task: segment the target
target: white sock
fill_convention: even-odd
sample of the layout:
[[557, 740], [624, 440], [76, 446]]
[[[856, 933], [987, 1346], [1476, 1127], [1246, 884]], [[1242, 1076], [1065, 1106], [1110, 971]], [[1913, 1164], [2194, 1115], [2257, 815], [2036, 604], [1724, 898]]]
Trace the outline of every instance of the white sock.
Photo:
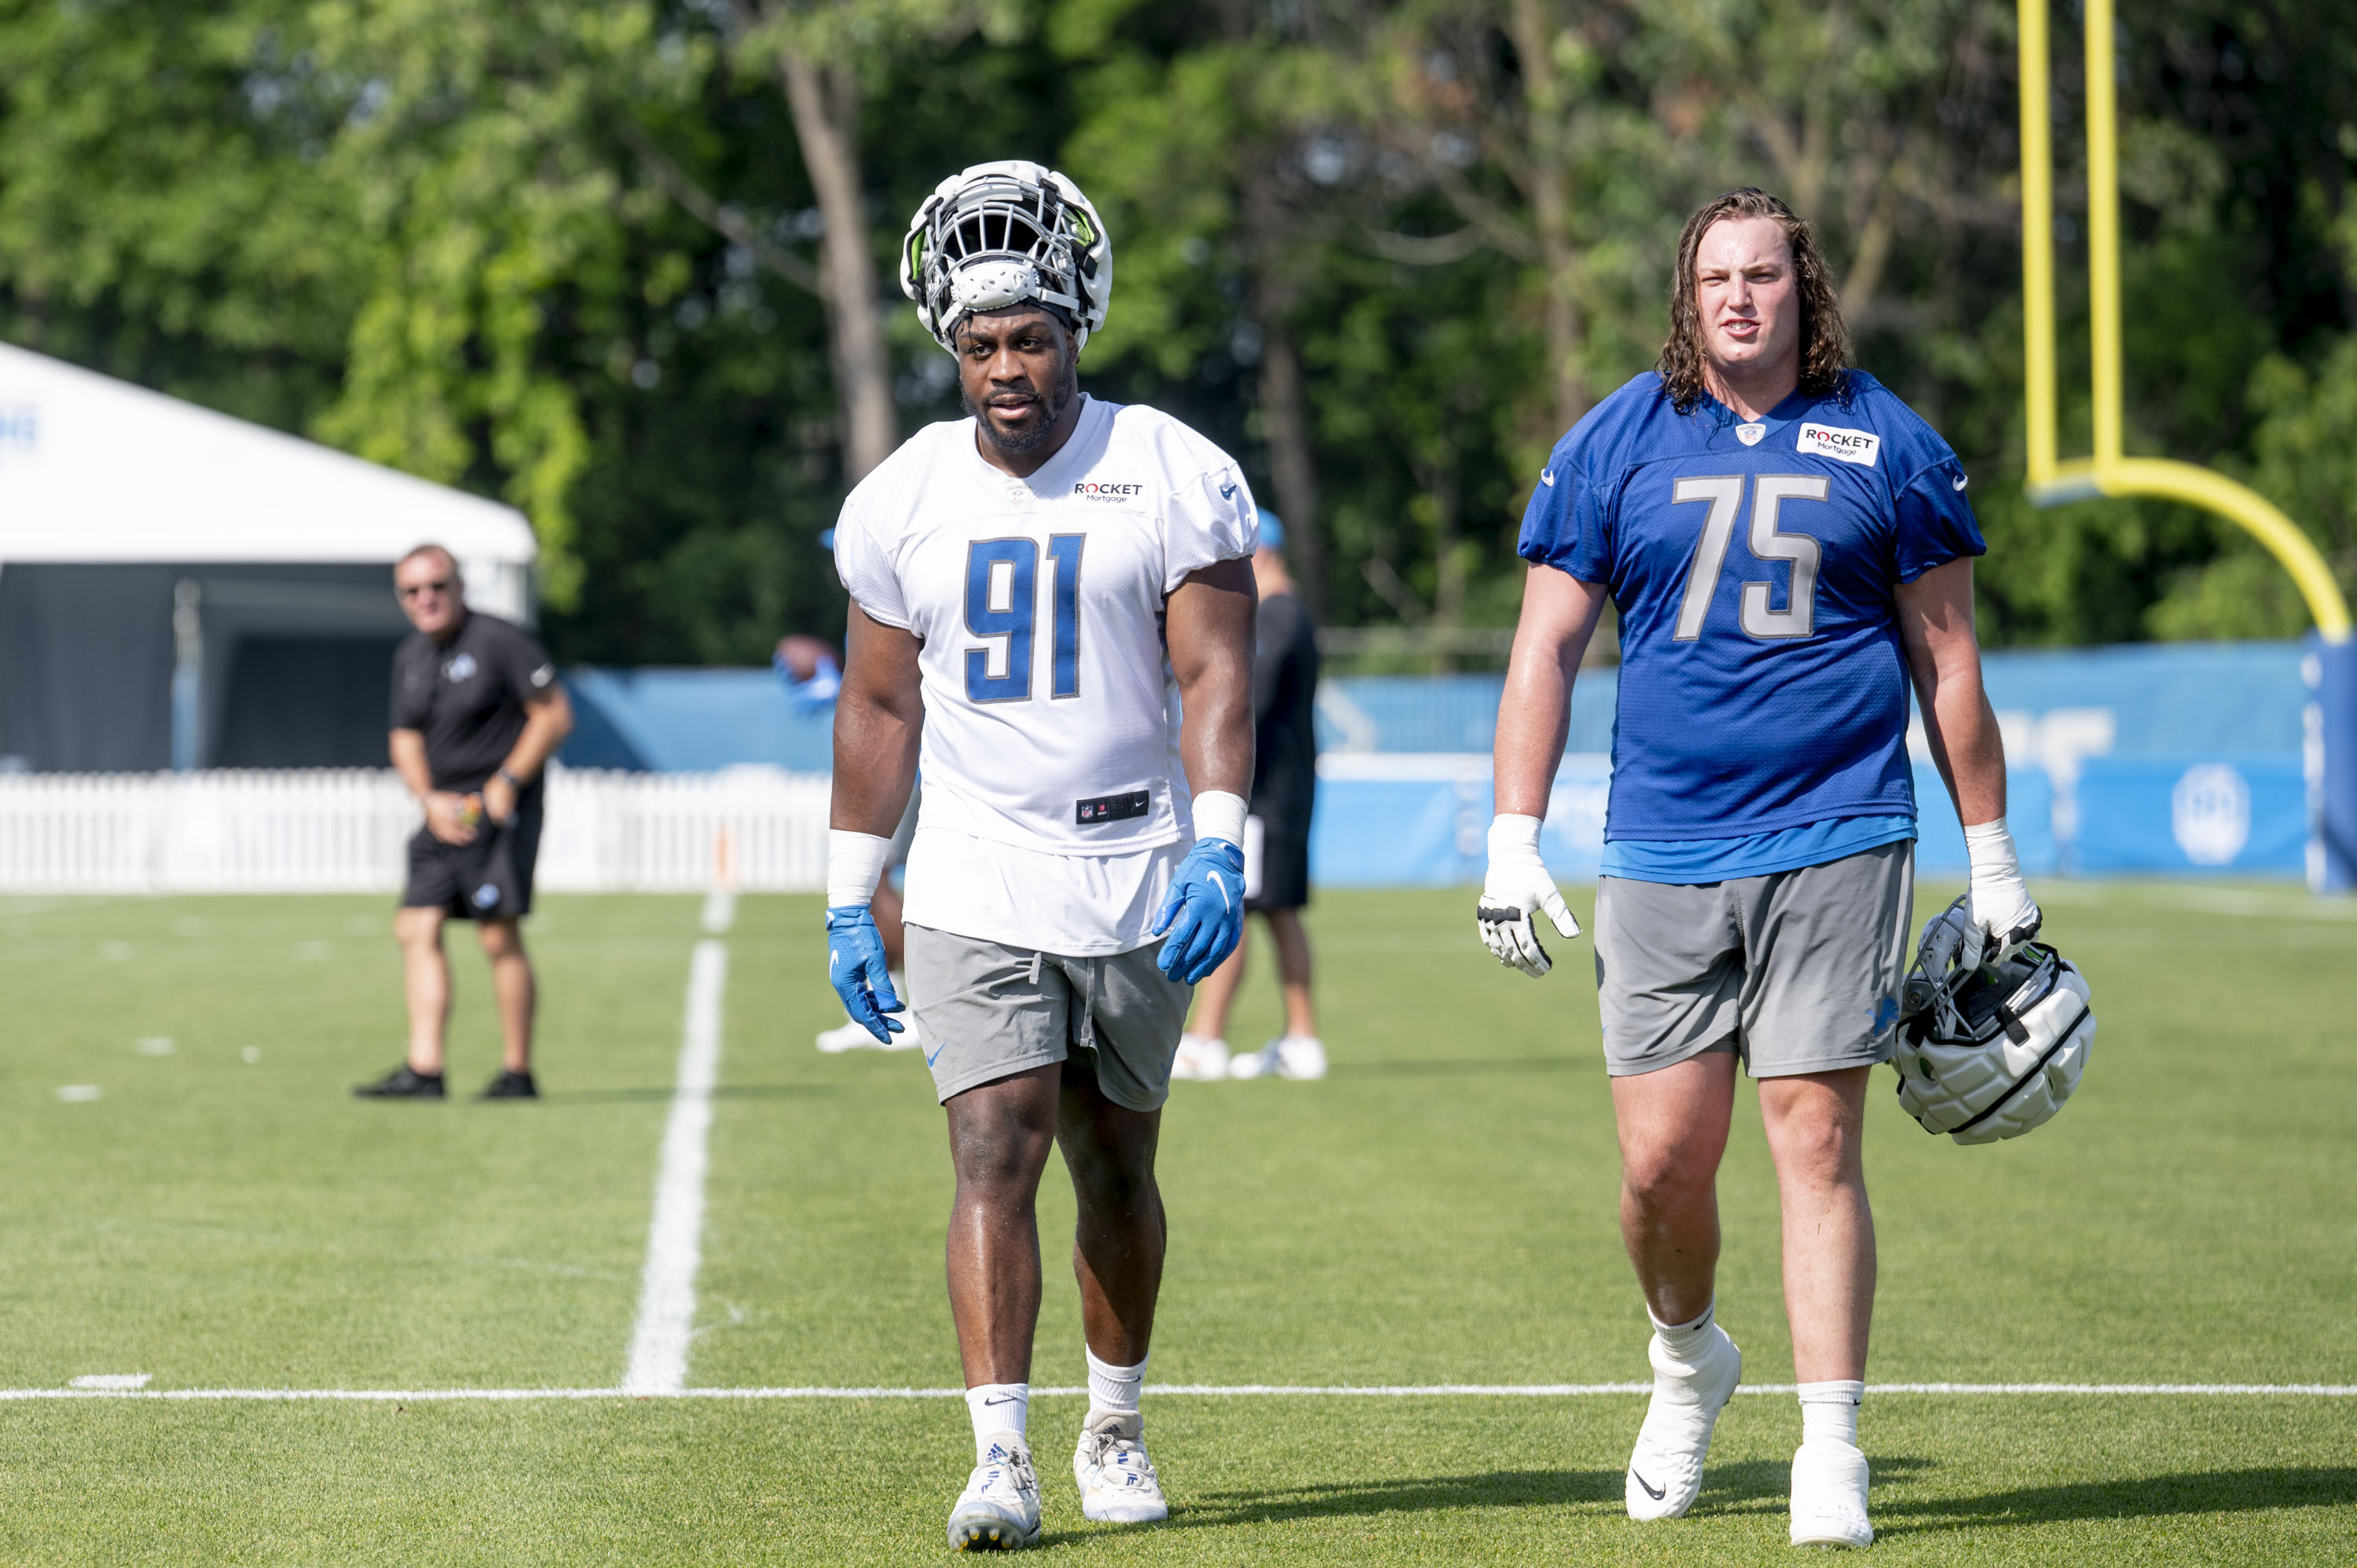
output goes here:
[[1851, 1447], [1857, 1446], [1858, 1414], [1865, 1386], [1861, 1380], [1830, 1380], [1798, 1383], [1798, 1394], [1803, 1420], [1803, 1442], [1833, 1438]]
[[1114, 1366], [1101, 1359], [1084, 1347], [1091, 1406], [1088, 1417], [1092, 1426], [1102, 1414], [1138, 1414], [1143, 1378], [1148, 1358], [1143, 1358], [1133, 1367]]
[[977, 1385], [967, 1389], [965, 1395], [973, 1425], [978, 1462], [985, 1452], [991, 1437], [1010, 1433], [1019, 1439], [1025, 1436], [1030, 1390], [1028, 1382]]
[[1694, 1353], [1703, 1347], [1714, 1324], [1715, 1300], [1702, 1314], [1688, 1323], [1675, 1326], [1665, 1324], [1647, 1311], [1655, 1331], [1674, 1356], [1682, 1360], [1689, 1360]]

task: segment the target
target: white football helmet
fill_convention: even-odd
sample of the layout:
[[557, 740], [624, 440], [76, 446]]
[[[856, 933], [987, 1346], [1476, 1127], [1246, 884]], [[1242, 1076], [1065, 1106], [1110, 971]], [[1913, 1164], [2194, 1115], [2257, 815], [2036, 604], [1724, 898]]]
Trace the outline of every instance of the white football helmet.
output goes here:
[[1095, 209], [1074, 183], [1060, 173], [1029, 161], [1009, 160], [976, 165], [942, 181], [913, 216], [900, 255], [900, 285], [926, 328], [945, 349], [954, 352], [952, 332], [964, 315], [1034, 301], [1063, 311], [1083, 342], [1105, 319], [1113, 277], [1110, 242]]
[[1930, 1133], [1946, 1133], [1958, 1144], [1986, 1144], [2018, 1136], [2049, 1121], [2076, 1090], [2097, 1032], [2088, 988], [2080, 972], [2050, 946], [2027, 941], [2003, 960], [1967, 970], [1951, 971], [1956, 924], [1970, 918], [1962, 898], [1928, 925], [1907, 983], [1894, 1062], [1900, 1104]]

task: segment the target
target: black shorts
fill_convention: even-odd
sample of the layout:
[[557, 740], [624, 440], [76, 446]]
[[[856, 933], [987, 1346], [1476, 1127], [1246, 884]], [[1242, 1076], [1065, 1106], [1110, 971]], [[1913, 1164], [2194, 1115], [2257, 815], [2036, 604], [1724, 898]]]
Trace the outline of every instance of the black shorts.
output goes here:
[[402, 898], [402, 908], [438, 908], [455, 918], [518, 918], [530, 912], [535, 864], [544, 812], [536, 798], [504, 828], [481, 822], [473, 842], [460, 846], [446, 843], [423, 826], [409, 842], [407, 884]]
[[1282, 831], [1296, 825], [1264, 822], [1256, 817], [1251, 822], [1260, 828], [1256, 833], [1248, 825], [1248, 841], [1246, 910], [1258, 913], [1300, 908], [1309, 902], [1308, 847], [1307, 832]]

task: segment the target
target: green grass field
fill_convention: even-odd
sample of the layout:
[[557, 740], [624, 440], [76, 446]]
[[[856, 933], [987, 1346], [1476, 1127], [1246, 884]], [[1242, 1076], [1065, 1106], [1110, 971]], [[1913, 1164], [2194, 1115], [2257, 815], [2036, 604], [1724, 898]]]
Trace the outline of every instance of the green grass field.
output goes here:
[[[0, 1388], [57, 1391], [81, 1376], [145, 1373], [153, 1389], [609, 1389], [623, 1374], [679, 1038], [697, 900], [552, 898], [532, 932], [545, 989], [542, 1103], [359, 1104], [346, 1089], [398, 1059], [403, 1025], [385, 902], [360, 899], [0, 900], [6, 1245], [0, 1251]], [[2052, 936], [2089, 973], [2103, 1026], [2083, 1093], [2052, 1126], [2015, 1144], [1968, 1150], [1924, 1135], [1881, 1090], [1869, 1123], [1883, 1267], [1871, 1380], [1896, 1381], [2357, 1383], [2357, 911], [2281, 888], [2041, 884]], [[1501, 972], [1472, 937], [1468, 893], [1338, 894], [1317, 907], [1329, 1080], [1178, 1086], [1164, 1140], [1173, 1243], [1152, 1378], [1185, 1384], [1584, 1383], [1643, 1378], [1644, 1319], [1612, 1225], [1616, 1161], [1585, 944], [1543, 983]], [[500, 1402], [21, 1400], [0, 1403], [0, 1561], [15, 1563], [696, 1563], [932, 1561], [971, 1448], [953, 1400], [603, 1399]], [[1701, 1504], [1682, 1522], [1632, 1526], [1618, 1503], [1639, 1397], [1148, 1397], [1149, 1436], [1176, 1509], [1167, 1527], [1118, 1531], [1082, 1521], [1064, 1463], [1080, 1401], [1035, 1402], [1051, 1558], [1102, 1563], [1741, 1562], [1785, 1557], [1781, 1488], [1799, 1420], [1789, 1396], [1738, 1398], [1723, 1422]], [[959, 1380], [939, 1270], [949, 1177], [940, 1115], [914, 1056], [818, 1057], [810, 1035], [840, 1018], [822, 978], [816, 899], [746, 899], [733, 933], [691, 1384], [950, 1388]], [[1880, 1556], [1923, 1562], [2357, 1561], [2357, 1400], [2268, 1396], [1885, 1394], [1864, 1411]], [[1789, 1381], [1770, 1171], [1748, 1090], [1721, 1186], [1728, 1240], [1719, 1301], [1755, 1383]], [[1042, 1206], [1049, 1285], [1035, 1383], [1079, 1381], [1078, 1315], [1062, 1243], [1071, 1208], [1053, 1165]], [[455, 943], [461, 990], [452, 1082], [469, 1090], [495, 1066], [480, 961]], [[1261, 974], [1234, 1037], [1254, 1044], [1275, 1020]]]

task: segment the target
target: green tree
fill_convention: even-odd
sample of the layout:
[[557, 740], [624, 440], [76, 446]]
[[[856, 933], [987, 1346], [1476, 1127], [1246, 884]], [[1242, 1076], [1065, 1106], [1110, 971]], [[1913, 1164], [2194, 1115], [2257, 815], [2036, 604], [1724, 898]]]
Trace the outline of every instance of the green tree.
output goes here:
[[311, 65], [294, 48], [303, 9], [292, 0], [137, 0], [104, 7], [0, 0], [0, 331], [11, 340], [277, 425], [297, 427], [331, 398], [341, 373], [346, 328], [360, 297], [366, 249], [349, 226], [350, 192], [318, 163], [337, 127], [314, 91]]
[[[2270, 564], [2228, 527], [2177, 506], [2104, 501], [2036, 511], [2022, 498], [2011, 7], [1996, 0], [1211, 0], [1189, 7], [1113, 0], [633, 0], [591, 9], [537, 0], [488, 9], [453, 0], [0, 0], [0, 334], [35, 347], [521, 504], [544, 542], [549, 634], [564, 657], [623, 662], [755, 660], [780, 629], [838, 625], [843, 600], [813, 538], [906, 422], [955, 413], [952, 369], [886, 283], [903, 218], [946, 173], [993, 156], [1061, 162], [1105, 211], [1118, 260], [1112, 318], [1084, 363], [1094, 391], [1162, 405], [1233, 449], [1311, 553], [1299, 562], [1336, 623], [1483, 627], [1510, 619], [1520, 589], [1514, 529], [1539, 456], [1581, 410], [1654, 357], [1677, 225], [1696, 201], [1738, 183], [1780, 188], [1815, 222], [1839, 274], [1865, 364], [1925, 413], [1964, 455], [1993, 550], [1981, 573], [1986, 638], [2035, 643], [2289, 632], [2305, 615]], [[2122, 18], [2130, 446], [2244, 472], [2311, 530], [2350, 579], [2356, 396], [2357, 16], [2255, 0], [2162, 0]], [[2056, 27], [2063, 276], [2083, 264], [2072, 174], [2081, 157], [2075, 35]], [[2064, 443], [2084, 445], [2083, 300], [2064, 287]]]

